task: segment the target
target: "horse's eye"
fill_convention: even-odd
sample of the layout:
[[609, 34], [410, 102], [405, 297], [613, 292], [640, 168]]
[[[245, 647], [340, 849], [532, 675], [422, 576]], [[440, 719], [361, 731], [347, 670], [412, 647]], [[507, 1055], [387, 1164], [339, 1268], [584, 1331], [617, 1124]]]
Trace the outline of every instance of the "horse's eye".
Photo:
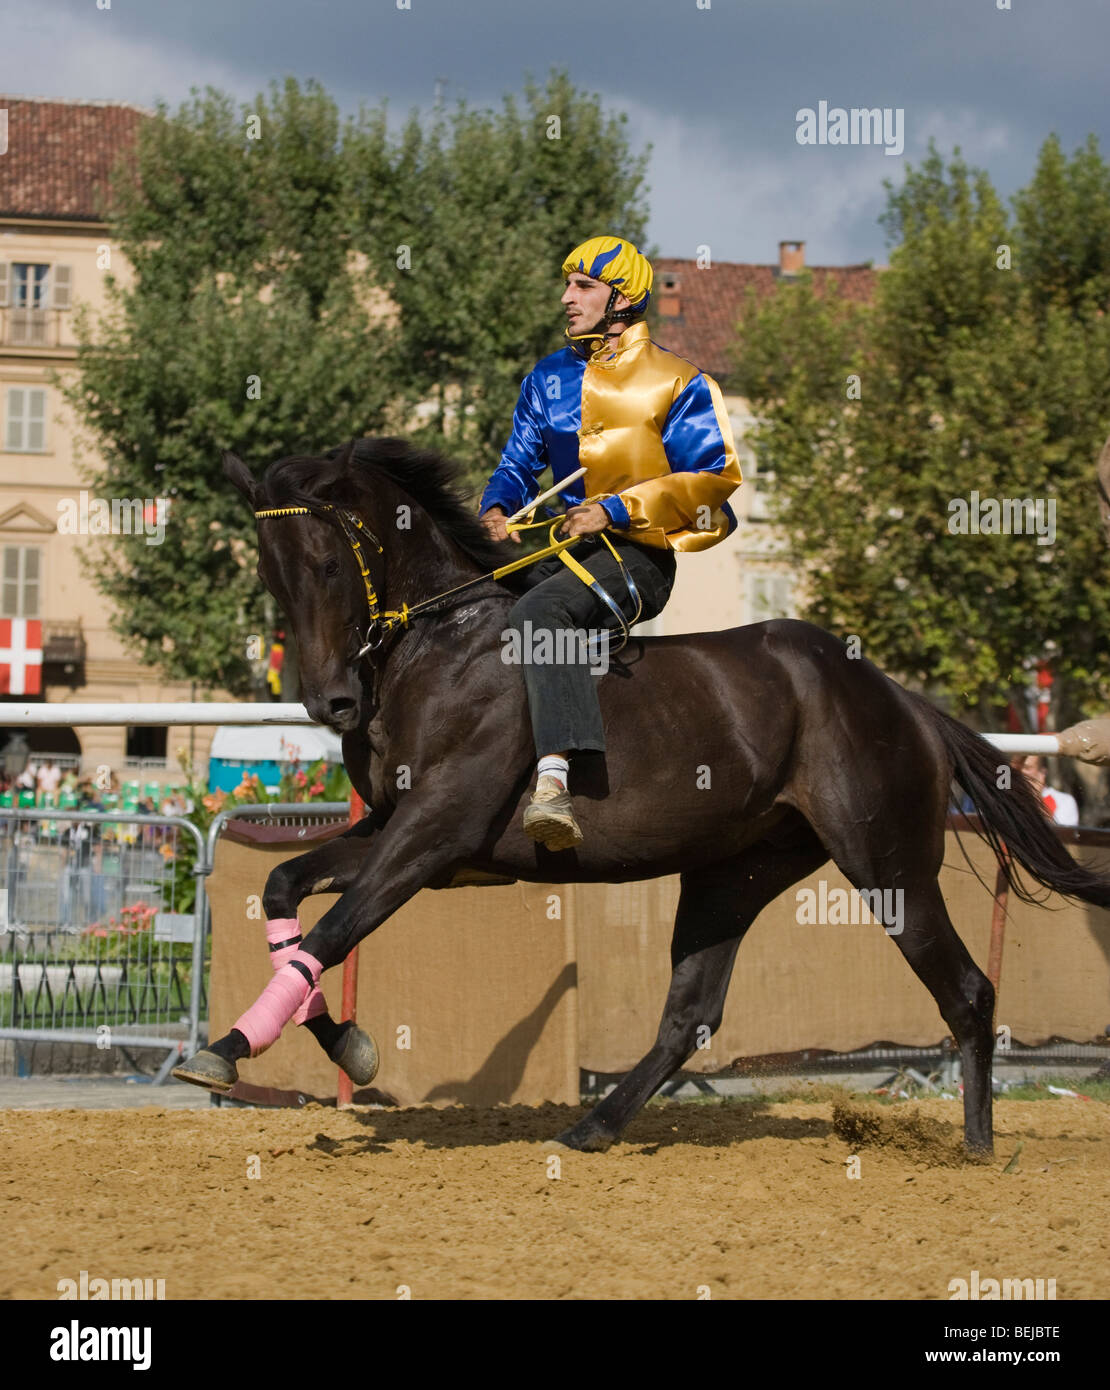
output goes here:
[[337, 559], [333, 557], [326, 562], [324, 569], [324, 573], [326, 577], [335, 577], [339, 572], [339, 564]]

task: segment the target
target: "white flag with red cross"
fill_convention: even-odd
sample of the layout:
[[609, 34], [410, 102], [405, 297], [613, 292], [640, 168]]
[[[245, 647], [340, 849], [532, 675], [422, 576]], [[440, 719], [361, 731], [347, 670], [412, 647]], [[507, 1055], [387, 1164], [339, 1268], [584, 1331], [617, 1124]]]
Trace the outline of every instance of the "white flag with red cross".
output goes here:
[[40, 620], [18, 619], [0, 619], [0, 694], [21, 695], [40, 695], [42, 690], [42, 624]]

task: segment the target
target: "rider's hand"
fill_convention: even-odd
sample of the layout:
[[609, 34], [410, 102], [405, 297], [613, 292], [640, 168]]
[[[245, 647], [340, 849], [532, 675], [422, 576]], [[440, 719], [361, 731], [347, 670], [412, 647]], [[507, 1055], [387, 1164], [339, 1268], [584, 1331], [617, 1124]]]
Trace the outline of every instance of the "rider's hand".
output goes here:
[[503, 541], [510, 538], [517, 544], [521, 544], [521, 535], [519, 531], [509, 532], [506, 525], [507, 516], [501, 507], [493, 507], [483, 514], [480, 519], [493, 539], [499, 541]]
[[580, 505], [569, 509], [558, 534], [570, 536], [594, 534], [604, 530], [612, 523], [609, 514], [598, 502], [586, 505]]

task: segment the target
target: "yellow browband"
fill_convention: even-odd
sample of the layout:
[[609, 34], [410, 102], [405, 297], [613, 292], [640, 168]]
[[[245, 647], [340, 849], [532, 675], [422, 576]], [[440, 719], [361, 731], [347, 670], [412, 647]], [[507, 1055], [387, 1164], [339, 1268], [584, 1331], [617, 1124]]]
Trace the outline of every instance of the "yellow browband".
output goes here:
[[[363, 553], [360, 538], [349, 528], [353, 527], [367, 536], [381, 555], [383, 548], [375, 535], [353, 511], [346, 511], [327, 503], [321, 503], [318, 509], [300, 506], [266, 509], [254, 512], [257, 519], [301, 515], [316, 515], [318, 511], [332, 513], [355, 556], [364, 585], [371, 623], [381, 629], [383, 638], [394, 626], [407, 624], [409, 618], [409, 607], [403, 604], [400, 610], [382, 611]], [[359, 655], [381, 643], [366, 643]]]

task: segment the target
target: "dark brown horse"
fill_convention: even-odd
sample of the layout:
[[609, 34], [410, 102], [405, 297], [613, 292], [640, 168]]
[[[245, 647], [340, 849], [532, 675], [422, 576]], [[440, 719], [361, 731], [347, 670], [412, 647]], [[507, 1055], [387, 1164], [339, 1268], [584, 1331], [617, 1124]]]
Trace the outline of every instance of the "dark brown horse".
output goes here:
[[[349, 510], [366, 527], [370, 580], [386, 609], [428, 600], [520, 555], [492, 542], [453, 488], [452, 466], [397, 441], [364, 439], [321, 458], [283, 458], [258, 482], [238, 457], [225, 455], [226, 473], [254, 510], [297, 509], [259, 520], [259, 574], [295, 629], [309, 714], [342, 734], [347, 772], [371, 809], [363, 824], [271, 872], [263, 895], [268, 918], [292, 919], [303, 897], [321, 890], [343, 894], [303, 941], [306, 962], [329, 969], [423, 888], [447, 887], [461, 871], [536, 882], [627, 881], [679, 873], [681, 892], [671, 949], [673, 976], [655, 1045], [615, 1090], [559, 1139], [576, 1149], [604, 1149], [694, 1051], [701, 1027], [718, 1028], [737, 947], [761, 908], [831, 859], [857, 889], [897, 902], [900, 933], [886, 926], [960, 1044], [965, 1080], [965, 1141], [972, 1150], [991, 1148], [992, 986], [957, 937], [938, 885], [952, 777], [974, 801], [986, 836], [1045, 888], [1110, 907], [1110, 883], [1071, 861], [1023, 777], [999, 790], [1000, 756], [988, 743], [893, 681], [830, 634], [805, 622], [780, 620], [725, 631], [632, 641], [599, 686], [609, 752], [572, 761], [572, 790], [585, 839], [581, 849], [551, 853], [524, 836], [520, 822], [535, 760], [521, 672], [501, 660], [506, 616], [515, 594], [492, 580], [462, 591], [389, 633], [368, 622], [366, 590], [346, 532], [326, 504]], [[307, 1023], [323, 1045], [361, 1084], [373, 1070], [373, 1047], [363, 1031], [321, 1015]], [[236, 1029], [180, 1069], [183, 1078], [225, 1090], [252, 1046]], [[1015, 892], [1028, 894], [1004, 860]]]

